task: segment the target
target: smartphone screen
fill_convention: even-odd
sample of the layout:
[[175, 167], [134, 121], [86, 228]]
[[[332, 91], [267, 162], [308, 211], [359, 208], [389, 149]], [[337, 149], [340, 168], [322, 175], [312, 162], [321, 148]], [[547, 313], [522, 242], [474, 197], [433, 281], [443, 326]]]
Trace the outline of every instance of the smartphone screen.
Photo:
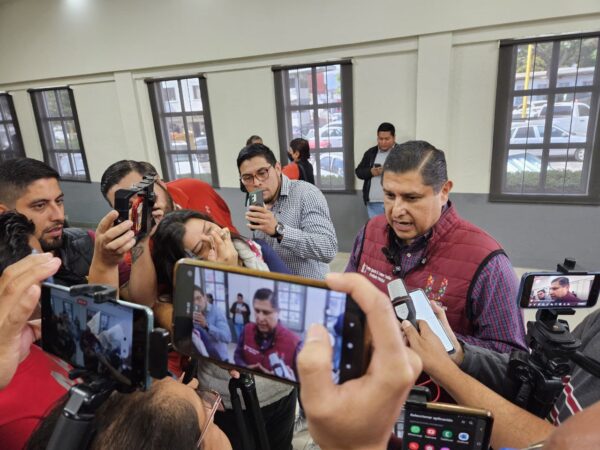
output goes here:
[[488, 450], [489, 443], [493, 421], [492, 415], [488, 411], [438, 403], [429, 403], [422, 405], [417, 405], [407, 402], [405, 406], [405, 414], [403, 444], [403, 450], [454, 450], [458, 449], [471, 450]]
[[600, 275], [591, 273], [574, 275], [558, 273], [527, 273], [522, 276], [519, 295], [520, 301], [520, 306], [524, 308], [569, 308], [590, 307], [596, 304], [600, 288]]
[[345, 294], [327, 289], [323, 282], [298, 277], [231, 267], [227, 267], [203, 261], [183, 260], [176, 268], [176, 282], [174, 300], [174, 344], [178, 351], [191, 356], [205, 358], [226, 367], [247, 371], [293, 383], [298, 383], [296, 358], [302, 346], [307, 328], [314, 323], [322, 324], [328, 331], [333, 349], [332, 364], [332, 378], [338, 383], [363, 374], [363, 332], [364, 316], [353, 300]]
[[451, 354], [455, 352], [455, 349], [442, 326], [440, 322], [435, 315], [431, 307], [430, 302], [424, 291], [420, 289], [409, 292], [409, 295], [412, 301], [416, 314], [416, 320], [425, 320], [432, 330], [438, 337], [441, 341], [446, 351]]
[[117, 304], [109, 302], [98, 304], [91, 297], [83, 295], [72, 296], [67, 287], [44, 283], [42, 290], [42, 346], [44, 350], [57, 356], [77, 368], [83, 368], [103, 376], [111, 377], [126, 385], [142, 388], [146, 388], [151, 384], [147, 364], [148, 356], [149, 334], [153, 327], [153, 311], [146, 307], [121, 301]]

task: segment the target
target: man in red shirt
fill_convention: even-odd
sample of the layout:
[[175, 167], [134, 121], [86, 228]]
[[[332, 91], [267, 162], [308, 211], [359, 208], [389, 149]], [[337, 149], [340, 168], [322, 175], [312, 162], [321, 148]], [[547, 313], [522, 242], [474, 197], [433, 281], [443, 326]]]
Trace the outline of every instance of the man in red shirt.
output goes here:
[[[156, 175], [155, 190], [156, 198], [152, 213], [155, 223], [160, 222], [164, 215], [176, 209], [191, 209], [209, 215], [221, 226], [229, 228], [232, 232], [238, 232], [232, 223], [230, 211], [226, 203], [208, 183], [195, 179], [181, 179], [165, 183]], [[120, 297], [152, 307], [157, 295], [157, 286], [154, 265], [151, 256], [150, 245], [150, 237], [140, 240], [132, 250], [130, 256], [125, 259], [131, 271], [124, 271], [119, 268]], [[113, 164], [106, 169], [101, 179], [101, 192], [112, 207], [114, 207], [115, 193], [120, 189], [126, 189], [141, 181], [144, 176], [152, 173], [157, 174], [156, 169], [148, 162], [128, 160], [122, 160]]]

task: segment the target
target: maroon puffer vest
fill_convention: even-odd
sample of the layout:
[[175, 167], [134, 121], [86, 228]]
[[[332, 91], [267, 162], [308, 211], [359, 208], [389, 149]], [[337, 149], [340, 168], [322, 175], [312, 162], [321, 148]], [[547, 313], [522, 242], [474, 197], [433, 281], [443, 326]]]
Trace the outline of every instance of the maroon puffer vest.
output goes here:
[[269, 359], [270, 354], [275, 353], [279, 355], [283, 360], [285, 364], [291, 368], [295, 368], [295, 361], [296, 349], [300, 340], [294, 333], [278, 324], [275, 330], [275, 336], [272, 345], [265, 350], [260, 351], [255, 340], [256, 332], [256, 323], [248, 323], [244, 328], [244, 345], [243, 349], [244, 361], [249, 365], [259, 363], [268, 370], [272, 369]]
[[[446, 309], [446, 314], [453, 330], [459, 334], [473, 335], [470, 299], [474, 283], [479, 272], [491, 257], [504, 252], [498, 242], [485, 232], [469, 222], [459, 217], [451, 204], [434, 226], [425, 251], [420, 263], [406, 274], [404, 280], [409, 289], [422, 288], [431, 300], [439, 301]], [[388, 246], [389, 229], [385, 215], [380, 215], [369, 221], [366, 227], [358, 267], [359, 273], [363, 273], [383, 292], [387, 295], [387, 283], [397, 277], [392, 274], [393, 266], [382, 253], [382, 248]]]

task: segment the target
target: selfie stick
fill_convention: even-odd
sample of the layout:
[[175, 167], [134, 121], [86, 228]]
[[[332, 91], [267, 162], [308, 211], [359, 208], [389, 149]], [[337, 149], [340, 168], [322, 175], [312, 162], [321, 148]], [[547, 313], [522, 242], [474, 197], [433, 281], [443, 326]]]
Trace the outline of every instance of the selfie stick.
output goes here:
[[[546, 417], [564, 388], [562, 378], [571, 372], [571, 361], [594, 376], [600, 379], [600, 363], [583, 354], [579, 349], [581, 345], [581, 341], [573, 336], [566, 321], [558, 319], [558, 315], [572, 315], [576, 312], [570, 308], [561, 309], [541, 309], [536, 312], [536, 322], [528, 321], [526, 340], [528, 345], [531, 349], [531, 353], [517, 350], [513, 351], [510, 357], [508, 374], [519, 386], [515, 403], [542, 418]], [[557, 264], [557, 270], [566, 275], [574, 272], [580, 274], [586, 271], [577, 265], [574, 259], [566, 258], [564, 264]]]
[[[243, 450], [270, 450], [266, 429], [256, 392], [254, 377], [249, 374], [241, 374], [240, 379], [231, 378], [229, 384], [229, 389], [234, 412], [241, 437]], [[246, 420], [243, 412], [239, 395], [237, 391], [239, 389], [242, 393], [246, 410], [246, 414], [249, 418], [254, 432], [255, 440], [258, 441], [258, 446], [252, 446], [246, 425]]]

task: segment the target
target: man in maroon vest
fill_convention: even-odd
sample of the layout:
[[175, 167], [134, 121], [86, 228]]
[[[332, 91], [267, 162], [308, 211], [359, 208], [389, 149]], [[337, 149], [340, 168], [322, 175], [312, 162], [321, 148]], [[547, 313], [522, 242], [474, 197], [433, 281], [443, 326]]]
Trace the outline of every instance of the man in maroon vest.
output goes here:
[[525, 349], [525, 332], [522, 318], [516, 301], [518, 284], [512, 265], [499, 243], [484, 231], [460, 217], [448, 198], [453, 184], [448, 178], [444, 153], [425, 141], [409, 141], [393, 149], [385, 162], [382, 180], [385, 214], [372, 218], [358, 233], [346, 271], [364, 273], [382, 292], [387, 293], [387, 283], [396, 278], [402, 278], [410, 289], [422, 288], [431, 300], [437, 301], [445, 309], [451, 326], [465, 342], [507, 353], [513, 348]]
[[235, 363], [246, 367], [282, 377], [296, 381], [296, 358], [300, 342], [300, 338], [282, 324], [279, 320], [279, 310], [277, 297], [271, 289], [261, 288], [256, 291], [253, 301], [253, 307], [255, 315], [255, 323], [247, 323], [240, 337], [234, 355]]

